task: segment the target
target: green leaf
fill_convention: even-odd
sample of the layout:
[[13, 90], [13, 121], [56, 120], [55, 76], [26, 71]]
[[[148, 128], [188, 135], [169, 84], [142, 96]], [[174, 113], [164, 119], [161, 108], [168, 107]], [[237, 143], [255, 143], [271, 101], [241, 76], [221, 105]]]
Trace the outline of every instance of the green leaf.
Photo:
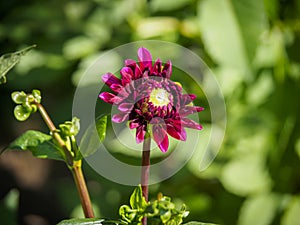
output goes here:
[[28, 51], [35, 47], [36, 47], [36, 45], [32, 45], [20, 51], [18, 51], [13, 53], [9, 53], [5, 54], [0, 57], [0, 84], [4, 83], [6, 82], [6, 78], [5, 76], [21, 59]]
[[300, 158], [300, 138], [298, 138], [295, 144], [295, 150], [299, 158]]
[[293, 197], [284, 214], [282, 218], [281, 225], [300, 225], [299, 215], [300, 209], [300, 196], [296, 196], [294, 197]]
[[124, 220], [129, 223], [131, 223], [136, 220], [139, 221], [141, 220], [142, 216], [141, 216], [137, 214], [137, 210], [133, 210], [127, 205], [122, 205], [119, 209], [119, 214], [122, 218]]
[[27, 98], [27, 94], [25, 92], [21, 91], [22, 92], [16, 91], [12, 93], [11, 96], [12, 100], [17, 104], [21, 104], [25, 103]]
[[90, 218], [89, 218], [74, 218], [72, 219], [64, 220], [58, 223], [57, 225], [117, 225], [126, 224], [122, 222], [121, 221], [111, 220], [104, 219]]
[[221, 177], [221, 181], [225, 188], [232, 193], [242, 196], [253, 194], [261, 193], [270, 189], [272, 182], [267, 170], [266, 170], [263, 158], [258, 154], [252, 154], [250, 155], [246, 155], [242, 157], [237, 157], [223, 167], [223, 171]]
[[237, 69], [242, 75], [249, 75], [249, 71], [251, 71], [251, 66], [259, 40], [261, 34], [267, 27], [267, 22], [264, 9], [263, 1], [259, 0], [254, 0], [250, 1], [246, 0], [203, 0], [205, 1], [200, 1], [199, 10], [200, 27], [204, 44], [208, 52], [215, 62], [221, 66]]
[[161, 220], [164, 224], [171, 219], [172, 213], [169, 211], [167, 211], [160, 216]]
[[210, 223], [206, 223], [195, 221], [190, 221], [190, 222], [183, 224], [186, 225], [218, 225], [216, 224]]
[[32, 94], [36, 102], [40, 103], [41, 101], [41, 92], [39, 90], [35, 89], [33, 91], [32, 89]]
[[70, 59], [71, 60], [79, 59], [87, 56], [93, 53], [98, 49], [99, 45], [98, 41], [95, 39], [85, 36], [81, 35], [68, 40], [64, 43], [63, 52], [66, 58]]
[[268, 97], [271, 95], [274, 90], [274, 86], [272, 76], [273, 75], [268, 72], [262, 72], [262, 73], [255, 83], [248, 88], [246, 94], [247, 101], [252, 105], [258, 105], [263, 103], [267, 101]]
[[84, 157], [88, 156], [92, 154], [96, 151], [99, 146], [100, 143], [104, 141], [106, 135], [107, 121], [107, 116], [105, 115], [101, 115], [101, 116], [97, 118], [95, 124], [92, 125], [88, 127], [83, 135], [83, 136], [80, 143], [80, 150]]
[[96, 127], [98, 135], [100, 141], [103, 142], [105, 138], [106, 134], [107, 124], [107, 116], [101, 116], [103, 117], [98, 117], [96, 121]]
[[147, 205], [148, 205], [142, 193], [142, 189], [140, 184], [138, 187], [136, 187], [130, 198], [130, 205], [132, 209], [135, 209], [142, 210], [146, 209]]
[[80, 121], [77, 117], [73, 117], [72, 120], [73, 121], [67, 121], [62, 124], [59, 125], [60, 131], [63, 138], [65, 137], [76, 136], [80, 129]]
[[267, 225], [271, 224], [276, 214], [276, 212], [279, 206], [279, 203], [280, 199], [278, 195], [274, 194], [261, 194], [247, 199], [244, 203], [241, 209], [239, 218], [238, 223], [238, 225]]
[[32, 111], [32, 108], [25, 107], [22, 105], [17, 105], [14, 109], [14, 115], [16, 119], [20, 121], [24, 121], [29, 118], [30, 115]]
[[45, 158], [57, 160], [64, 160], [60, 154], [60, 149], [53, 141], [51, 136], [38, 131], [30, 130], [23, 134], [10, 144], [8, 148], [12, 149], [16, 149], [27, 150], [31, 151], [34, 156], [38, 158]]
[[155, 12], [160, 11], [172, 11], [183, 7], [187, 5], [191, 4], [192, 0], [175, 0], [177, 1], [169, 0], [163, 0], [165, 1], [157, 0], [153, 0], [151, 1], [150, 2], [150, 6], [151, 10]]

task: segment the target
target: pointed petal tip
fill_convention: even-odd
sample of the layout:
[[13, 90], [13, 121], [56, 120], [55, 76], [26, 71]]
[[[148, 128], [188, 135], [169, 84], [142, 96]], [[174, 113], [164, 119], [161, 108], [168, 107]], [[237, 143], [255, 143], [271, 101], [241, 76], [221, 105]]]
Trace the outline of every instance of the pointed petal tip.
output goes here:
[[203, 128], [203, 127], [200, 123], [197, 128], [198, 130], [202, 130]]
[[122, 100], [119, 97], [111, 93], [107, 92], [103, 92], [99, 94], [99, 98], [106, 102], [110, 104], [116, 104], [120, 102]]
[[121, 123], [125, 121], [129, 118], [129, 115], [125, 113], [119, 113], [121, 114], [117, 114], [113, 115], [112, 120], [113, 122], [117, 123]]
[[172, 63], [169, 59], [165, 64], [163, 68], [163, 72], [164, 71], [166, 75], [165, 74], [166, 78], [170, 79], [170, 78], [172, 74]]
[[152, 56], [148, 49], [147, 49], [143, 47], [142, 47], [138, 49], [138, 57], [140, 62], [146, 62], [144, 63], [151, 62], [152, 64]]
[[166, 148], [161, 147], [163, 146], [159, 146], [160, 149], [162, 153], [166, 153], [168, 149], [168, 147]]
[[169, 145], [169, 141], [168, 137], [167, 132], [164, 128], [159, 125], [154, 125], [152, 128], [152, 132], [154, 141], [155, 141], [159, 148], [163, 153], [167, 152]]
[[146, 133], [145, 128], [142, 124], [141, 126], [138, 126], [136, 130], [136, 140], [137, 144], [138, 144], [144, 141], [145, 133]]
[[106, 102], [107, 98], [107, 92], [103, 92], [99, 94], [98, 97], [104, 101]]

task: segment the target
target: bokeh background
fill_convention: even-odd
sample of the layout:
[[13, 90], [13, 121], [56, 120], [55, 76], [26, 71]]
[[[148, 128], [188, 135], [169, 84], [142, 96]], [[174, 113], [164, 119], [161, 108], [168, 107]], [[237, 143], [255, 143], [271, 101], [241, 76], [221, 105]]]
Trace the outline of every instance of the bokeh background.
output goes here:
[[[38, 44], [8, 75], [8, 83], [0, 86], [0, 148], [4, 148], [24, 131], [32, 128], [48, 132], [39, 115], [33, 115], [28, 121], [21, 123], [13, 118], [13, 104], [10, 98], [11, 92], [17, 90], [31, 91], [34, 87], [40, 89], [43, 95], [43, 103], [56, 124], [71, 120], [73, 95], [77, 84], [84, 70], [102, 52], [132, 41], [152, 39], [174, 42], [190, 49], [202, 58], [213, 71], [221, 87], [226, 101], [228, 122], [224, 142], [217, 157], [208, 169], [199, 173], [197, 158], [193, 159], [179, 172], [171, 178], [161, 183], [150, 187], [150, 196], [154, 199], [158, 191], [172, 197], [175, 202], [185, 202], [191, 212], [187, 219], [231, 225], [295, 225], [300, 224], [300, 119], [300, 0], [294, 0], [135, 0], [72, 0], [53, 0], [47, 1], [23, 0], [0, 1], [0, 54], [12, 52], [33, 44]], [[70, 173], [63, 163], [33, 158], [30, 152], [7, 151], [0, 156], [0, 224], [55, 224], [65, 218], [82, 216], [78, 197]], [[133, 188], [113, 183], [100, 176], [85, 164], [84, 167], [97, 217], [118, 218], [118, 209], [121, 204], [127, 204], [129, 196]], [[209, 116], [205, 113], [203, 123], [209, 125]], [[184, 88], [188, 91], [198, 91], [188, 85]], [[202, 105], [201, 97], [196, 103]]]

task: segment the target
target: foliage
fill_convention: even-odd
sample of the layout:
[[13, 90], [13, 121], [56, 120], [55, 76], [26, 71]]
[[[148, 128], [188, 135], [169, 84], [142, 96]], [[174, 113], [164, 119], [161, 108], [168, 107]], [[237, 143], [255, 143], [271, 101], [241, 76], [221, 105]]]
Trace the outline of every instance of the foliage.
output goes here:
[[29, 51], [33, 48], [37, 46], [34, 45], [32, 46], [31, 46], [19, 51], [11, 53], [7, 53], [1, 56], [0, 59], [0, 84], [6, 83], [6, 75], [16, 64], [20, 62], [21, 58]]
[[95, 125], [95, 126], [90, 125], [85, 131], [80, 141], [80, 145], [79, 146], [82, 150], [81, 154], [83, 154], [83, 156], [88, 156], [95, 152], [99, 144], [98, 141], [103, 142], [105, 138], [106, 134], [107, 124], [107, 116], [108, 115], [104, 114], [96, 118]]
[[33, 113], [37, 111], [37, 107], [35, 103], [40, 103], [41, 101], [41, 94], [39, 90], [33, 90], [31, 94], [27, 94], [24, 92], [23, 91], [19, 92], [13, 92], [11, 95], [12, 99], [17, 105], [14, 110], [14, 114], [17, 120], [22, 121], [24, 121], [29, 118], [29, 116]]
[[[30, 130], [27, 131], [11, 143], [8, 147], [10, 149], [16, 149], [27, 150], [31, 151], [34, 156], [40, 158], [47, 158], [57, 160], [66, 160], [66, 155], [63, 149], [51, 135], [48, 135], [38, 131]], [[80, 127], [79, 119], [75, 117], [71, 121], [67, 121], [59, 125], [59, 129], [55, 131], [63, 140], [65, 145], [75, 161], [79, 160], [83, 157], [80, 152], [80, 149], [77, 145], [76, 139], [75, 137], [79, 131]], [[101, 141], [103, 140], [106, 132], [106, 116], [100, 117], [97, 121], [97, 132], [98, 136]], [[14, 102], [23, 104], [23, 102], [28, 103], [28, 96], [32, 95], [27, 95], [23, 92], [14, 92], [12, 95]], [[33, 90], [33, 96], [40, 96], [40, 92], [36, 90]], [[23, 118], [23, 117], [15, 113], [16, 119]], [[87, 130], [83, 136], [87, 136], [89, 131], [91, 130]], [[82, 141], [88, 141], [83, 138]], [[40, 102], [40, 97], [38, 101]]]
[[141, 225], [142, 218], [146, 216], [149, 224], [154, 224], [178, 225], [183, 222], [183, 218], [188, 217], [186, 216], [190, 213], [185, 209], [185, 205], [181, 205], [181, 209], [178, 210], [173, 202], [171, 202], [171, 198], [166, 196], [159, 195], [158, 199], [152, 202], [146, 202], [146, 201], [142, 194], [142, 189], [140, 185], [136, 187], [130, 198], [130, 205], [124, 205], [120, 207], [119, 212], [120, 215], [126, 224], [137, 224]]
[[77, 224], [84, 225], [122, 225], [123, 223], [119, 221], [107, 220], [103, 219], [85, 218], [81, 219], [75, 218], [72, 219], [60, 221], [57, 225], [79, 225]]
[[[54, 106], [53, 117], [55, 121], [63, 121], [69, 118], [74, 88], [85, 70], [99, 53], [131, 41], [146, 39], [158, 39], [174, 42], [191, 49], [202, 58], [211, 68], [216, 76], [226, 100], [228, 122], [226, 134], [222, 148], [213, 163], [204, 171], [199, 171], [199, 161], [196, 154], [183, 170], [174, 177], [149, 190], [153, 196], [157, 188], [180, 201], [186, 202], [189, 208], [191, 220], [203, 219], [229, 225], [266, 224], [292, 225], [299, 223], [299, 210], [300, 133], [299, 118], [300, 108], [298, 99], [300, 82], [299, 46], [300, 42], [299, 29], [300, 1], [292, 1], [266, 0], [262, 1], [230, 0], [182, 0], [178, 1], [142, 0], [49, 1], [42, 3], [32, 0], [22, 4], [3, 2], [0, 8], [2, 20], [0, 31], [1, 53], [10, 52], [34, 41], [40, 48], [31, 50], [10, 74], [11, 82], [1, 86], [2, 96], [8, 95], [17, 88], [32, 89], [39, 85], [46, 97], [49, 104]], [[99, 189], [92, 192], [103, 217], [115, 217], [115, 208], [127, 200], [123, 198], [132, 190], [125, 187], [118, 189], [111, 183], [87, 168], [89, 172], [88, 180], [101, 181], [102, 185]], [[14, 129], [19, 124], [12, 120], [1, 120], [1, 144], [5, 146], [18, 135]], [[9, 102], [2, 97], [1, 118], [7, 118], [12, 109]], [[188, 91], [198, 94], [198, 90], [191, 83], [178, 76], [178, 81], [184, 84]], [[65, 200], [61, 203], [64, 208], [76, 208], [75, 204], [69, 204], [68, 197], [64, 195]], [[204, 127], [209, 127], [209, 115], [203, 119]], [[101, 104], [101, 109], [110, 111]], [[114, 63], [114, 59], [110, 59], [108, 63]], [[111, 198], [112, 193], [119, 197]], [[87, 140], [82, 143], [93, 144]], [[122, 151], [120, 158], [125, 157]]]
[[40, 158], [47, 158], [57, 160], [63, 160], [63, 158], [60, 153], [61, 151], [60, 147], [54, 142], [51, 136], [38, 131], [30, 130], [28, 131], [27, 131], [15, 140], [9, 145], [9, 148], [14, 149], [28, 150], [31, 151], [34, 156]]

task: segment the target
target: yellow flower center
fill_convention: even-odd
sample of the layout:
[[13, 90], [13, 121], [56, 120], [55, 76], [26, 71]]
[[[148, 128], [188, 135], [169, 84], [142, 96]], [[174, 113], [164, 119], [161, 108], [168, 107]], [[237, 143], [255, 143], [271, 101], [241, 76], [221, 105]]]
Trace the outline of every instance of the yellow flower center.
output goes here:
[[165, 90], [161, 88], [154, 88], [150, 94], [150, 96], [149, 101], [153, 103], [154, 106], [161, 106], [168, 105], [170, 103], [169, 96], [170, 94]]

